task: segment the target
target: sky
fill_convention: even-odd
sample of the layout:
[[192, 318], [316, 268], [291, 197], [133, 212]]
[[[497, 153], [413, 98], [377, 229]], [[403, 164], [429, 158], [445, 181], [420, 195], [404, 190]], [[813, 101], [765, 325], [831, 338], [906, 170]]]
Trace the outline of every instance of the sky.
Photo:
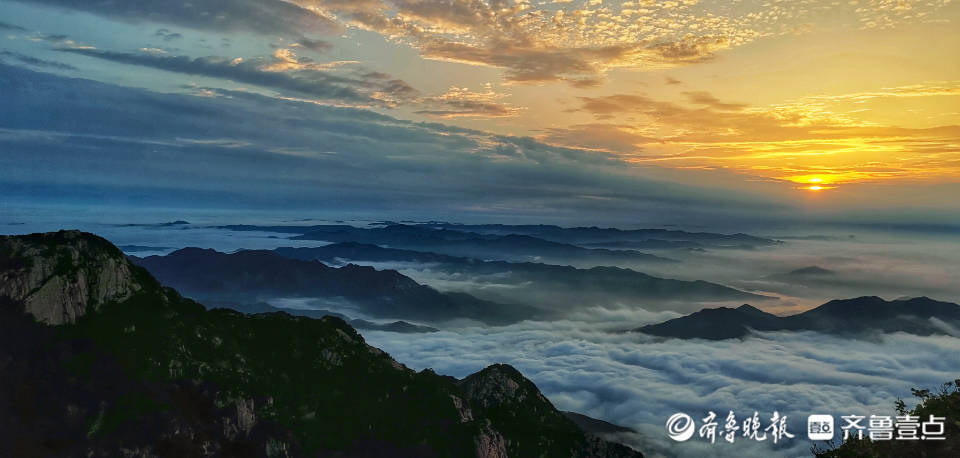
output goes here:
[[616, 223], [640, 220], [691, 225], [780, 220], [960, 224], [960, 45], [960, 6], [949, 0], [754, 1], [466, 0], [237, 0], [155, 1], [1, 0], [0, 9], [0, 86], [6, 106], [0, 116], [0, 187], [3, 206], [72, 202], [97, 205], [325, 210], [458, 220], [507, 219]]

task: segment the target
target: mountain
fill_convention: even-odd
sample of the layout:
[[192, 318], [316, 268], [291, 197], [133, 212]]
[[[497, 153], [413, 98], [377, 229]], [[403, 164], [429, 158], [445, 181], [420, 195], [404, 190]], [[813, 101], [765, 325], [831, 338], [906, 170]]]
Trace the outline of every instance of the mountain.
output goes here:
[[356, 329], [373, 330], [402, 333], [424, 333], [436, 332], [440, 330], [432, 327], [414, 324], [400, 320], [387, 323], [378, 323], [362, 319], [351, 319], [345, 315], [332, 311], [320, 309], [295, 309], [275, 307], [263, 302], [250, 304], [226, 301], [208, 301], [203, 304], [209, 308], [226, 308], [248, 314], [275, 313], [281, 312], [296, 316], [301, 316], [313, 318], [321, 318], [327, 316], [333, 316], [342, 319]]
[[655, 239], [645, 239], [638, 241], [621, 241], [613, 240], [605, 242], [584, 242], [580, 245], [589, 248], [628, 249], [639, 250], [679, 250], [705, 252], [705, 245], [697, 242], [681, 240], [676, 241]]
[[604, 242], [631, 242], [635, 243], [680, 242], [694, 243], [698, 247], [729, 248], [746, 248], [778, 244], [776, 240], [740, 233], [732, 234], [724, 234], [704, 232], [691, 232], [680, 230], [656, 229], [626, 229], [591, 227], [563, 227], [552, 225], [525, 225], [481, 224], [475, 225], [447, 223], [424, 223], [420, 225], [436, 229], [463, 231], [494, 235], [517, 234], [527, 235], [551, 241], [575, 244], [600, 244]]
[[[346, 242], [311, 248], [277, 248], [275, 252], [286, 257], [335, 263], [348, 261], [359, 262], [398, 262], [428, 264], [417, 267], [461, 278], [470, 278], [473, 283], [490, 283], [515, 285], [508, 290], [512, 297], [520, 297], [522, 293], [517, 288], [523, 288], [533, 294], [564, 292], [570, 299], [577, 298], [580, 302], [595, 301], [600, 295], [624, 303], [645, 299], [697, 301], [742, 300], [758, 300], [770, 298], [703, 281], [687, 281], [659, 278], [630, 269], [614, 267], [595, 267], [584, 269], [566, 266], [526, 262], [487, 261], [432, 253], [381, 247], [369, 244]], [[553, 303], [549, 298], [530, 297], [532, 303]]]
[[[75, 285], [51, 296], [9, 287], [0, 296], [0, 405], [0, 456], [129, 457], [167, 456], [488, 457], [564, 456], [579, 457], [640, 457], [640, 453], [583, 432], [554, 407], [529, 380], [509, 365], [494, 365], [461, 380], [427, 371], [411, 371], [377, 348], [365, 344], [363, 337], [338, 317], [314, 319], [279, 313], [248, 315], [225, 309], [210, 310], [162, 285], [107, 242], [89, 233], [64, 232], [4, 238], [0, 244], [0, 271], [5, 285]], [[48, 312], [64, 304], [75, 304], [74, 315], [53, 315], [65, 324], [47, 325]]]
[[938, 301], [925, 297], [910, 298], [887, 301], [879, 297], [870, 296], [844, 300], [834, 300], [808, 311], [786, 318], [798, 328], [817, 330], [832, 333], [866, 332], [870, 331], [889, 332], [904, 332], [921, 335], [948, 334], [950, 330], [943, 325], [955, 327], [960, 326], [960, 304]]
[[590, 417], [579, 413], [567, 411], [562, 411], [561, 413], [575, 423], [579, 428], [585, 432], [596, 434], [625, 433], [636, 432], [632, 428], [628, 428]]
[[586, 248], [566, 243], [556, 242], [521, 234], [488, 235], [459, 230], [439, 229], [418, 225], [391, 224], [384, 227], [363, 228], [341, 225], [324, 225], [300, 227], [280, 226], [220, 226], [224, 229], [246, 231], [244, 230], [274, 231], [303, 234], [291, 238], [295, 240], [313, 240], [331, 242], [355, 242], [483, 259], [496, 259], [520, 261], [549, 260], [568, 262], [576, 261], [597, 264], [620, 262], [669, 263], [678, 261], [633, 250], [615, 250], [596, 248]]
[[833, 275], [836, 273], [834, 271], [817, 266], [810, 266], [791, 271], [786, 274], [792, 276], [808, 276], [829, 275]]
[[26, 311], [46, 324], [61, 324], [73, 322], [89, 310], [95, 310], [106, 302], [128, 299], [141, 288], [122, 252], [104, 239], [93, 237], [74, 231], [63, 231], [55, 233], [37, 234], [22, 236], [0, 236], [0, 296], [23, 303]]
[[764, 331], [778, 329], [781, 324], [779, 317], [759, 310], [749, 305], [745, 304], [737, 308], [720, 307], [716, 308], [708, 308], [683, 317], [657, 324], [644, 326], [635, 330], [643, 333], [652, 335], [685, 339], [699, 338], [717, 340], [742, 337], [748, 334], [751, 329]]
[[[461, 224], [440, 222], [402, 224], [387, 221], [365, 229], [343, 224], [329, 225], [276, 225], [270, 226], [248, 225], [225, 225], [217, 228], [238, 231], [261, 231], [318, 236], [322, 234], [332, 237], [339, 233], [341, 238], [332, 238], [327, 241], [353, 241], [379, 244], [373, 237], [384, 229], [407, 232], [412, 235], [429, 235], [450, 240], [493, 236], [523, 235], [549, 241], [580, 246], [663, 249], [738, 248], [750, 248], [778, 244], [777, 240], [740, 233], [728, 234], [662, 229], [638, 229], [628, 230], [613, 228], [585, 227], [563, 227], [552, 225]], [[348, 239], [342, 238], [342, 234], [356, 234]], [[434, 232], [423, 232], [430, 229]]]
[[787, 272], [772, 274], [763, 278], [766, 280], [771, 280], [782, 283], [801, 285], [835, 285], [839, 286], [844, 284], [845, 279], [838, 276], [836, 271], [817, 266], [808, 266]]
[[802, 313], [781, 317], [767, 313], [746, 304], [735, 309], [725, 307], [705, 309], [683, 317], [656, 324], [641, 327], [634, 330], [651, 335], [686, 339], [698, 338], [715, 340], [744, 337], [752, 331], [814, 331], [832, 334], [855, 334], [875, 332], [903, 332], [921, 335], [944, 334], [955, 333], [960, 323], [960, 304], [936, 301], [926, 297], [903, 299], [887, 301], [874, 295], [845, 300], [834, 300]]
[[159, 280], [198, 300], [254, 302], [267, 298], [296, 296], [337, 300], [343, 299], [371, 315], [380, 317], [422, 320], [435, 322], [458, 318], [472, 318], [492, 324], [504, 324], [532, 317], [538, 311], [528, 306], [502, 304], [481, 300], [463, 293], [442, 293], [423, 285], [393, 270], [377, 270], [371, 267], [348, 265], [338, 268], [330, 267], [320, 262], [291, 259], [267, 250], [244, 250], [228, 254], [209, 249], [185, 248], [163, 256], [131, 257], [132, 262], [145, 268]]

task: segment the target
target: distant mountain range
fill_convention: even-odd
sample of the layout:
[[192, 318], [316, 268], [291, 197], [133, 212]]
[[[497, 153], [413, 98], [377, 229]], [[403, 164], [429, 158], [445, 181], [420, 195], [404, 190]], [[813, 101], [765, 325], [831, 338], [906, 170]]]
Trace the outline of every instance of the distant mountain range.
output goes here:
[[[5, 413], [0, 418], [0, 456], [131, 457], [167, 456], [498, 457], [559, 456], [581, 458], [638, 458], [639, 453], [586, 432], [551, 404], [530, 380], [508, 365], [495, 364], [462, 379], [410, 370], [377, 348], [369, 346], [356, 331], [336, 316], [314, 319], [278, 313], [248, 315], [225, 309], [209, 310], [157, 282], [146, 270], [130, 263], [121, 251], [98, 236], [74, 231], [0, 238], [0, 405]], [[184, 258], [203, 260], [209, 253], [186, 252]], [[262, 253], [252, 253], [254, 259], [269, 261]]]
[[716, 301], [773, 299], [741, 291], [718, 284], [702, 281], [687, 281], [659, 278], [629, 269], [613, 267], [597, 267], [582, 269], [566, 266], [524, 262], [486, 261], [426, 252], [380, 247], [375, 245], [351, 242], [346, 242], [311, 248], [277, 248], [275, 252], [286, 257], [304, 260], [318, 260], [329, 263], [356, 262], [398, 262], [428, 264], [423, 268], [463, 278], [470, 278], [472, 282], [481, 283], [487, 282], [523, 286], [536, 292], [553, 294], [559, 291], [578, 297], [605, 295], [625, 303], [648, 299], [683, 301]]
[[784, 317], [773, 315], [746, 304], [736, 308], [708, 308], [683, 317], [656, 324], [641, 327], [634, 330], [651, 335], [687, 339], [698, 338], [715, 340], [744, 337], [752, 331], [814, 331], [831, 334], [855, 334], [881, 332], [903, 332], [920, 335], [943, 334], [960, 334], [960, 304], [938, 301], [925, 297], [887, 301], [879, 297], [867, 296], [852, 299], [834, 300], [802, 313]]
[[647, 243], [652, 246], [658, 242], [678, 242], [678, 247], [746, 248], [777, 244], [776, 240], [741, 233], [731, 234], [724, 234], [705, 232], [691, 232], [680, 230], [658, 229], [627, 229], [588, 227], [563, 227], [552, 225], [521, 225], [487, 224], [474, 225], [449, 223], [424, 223], [423, 226], [447, 230], [466, 231], [484, 234], [502, 235], [511, 234], [522, 234], [552, 241], [575, 244], [603, 244], [604, 242]]
[[185, 248], [164, 256], [130, 257], [132, 262], [145, 268], [160, 281], [177, 289], [192, 298], [200, 300], [254, 303], [270, 298], [295, 296], [317, 298], [342, 299], [367, 314], [378, 317], [408, 319], [435, 322], [459, 318], [469, 318], [492, 324], [506, 324], [546, 313], [528, 306], [503, 304], [482, 300], [463, 293], [441, 293], [393, 270], [381, 270], [352, 264], [337, 268], [327, 266], [320, 262], [292, 259], [267, 250], [244, 250], [228, 254], [209, 249]]
[[489, 235], [457, 230], [437, 229], [420, 225], [396, 225], [382, 227], [360, 228], [344, 225], [324, 225], [300, 227], [282, 226], [245, 226], [241, 225], [223, 226], [219, 228], [241, 231], [271, 231], [301, 234], [290, 238], [296, 240], [313, 240], [331, 242], [354, 242], [482, 259], [492, 259], [522, 261], [546, 261], [591, 263], [595, 265], [615, 263], [673, 263], [675, 260], [634, 250], [614, 250], [598, 248], [586, 248], [566, 243], [554, 242], [523, 234]]
[[356, 329], [367, 330], [375, 330], [402, 333], [425, 333], [438, 332], [439, 329], [428, 326], [413, 324], [402, 320], [385, 323], [378, 323], [362, 319], [352, 319], [343, 314], [323, 309], [296, 309], [275, 307], [263, 302], [250, 304], [228, 301], [207, 300], [203, 304], [209, 308], [225, 308], [248, 314], [277, 313], [285, 313], [296, 316], [301, 316], [319, 319], [328, 316], [340, 318]]

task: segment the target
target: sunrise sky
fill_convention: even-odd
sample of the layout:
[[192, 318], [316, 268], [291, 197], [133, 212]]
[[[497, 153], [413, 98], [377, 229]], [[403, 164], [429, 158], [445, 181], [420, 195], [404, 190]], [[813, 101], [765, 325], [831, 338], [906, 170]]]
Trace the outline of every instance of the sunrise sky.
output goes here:
[[[682, 203], [707, 208], [802, 209], [806, 211], [874, 210], [887, 213], [927, 209], [931, 214], [960, 216], [960, 42], [960, 5], [949, 0], [752, 1], [470, 0], [218, 0], [162, 1], [0, 0], [0, 59], [8, 65], [0, 78], [17, 106], [1, 119], [2, 189], [27, 200], [79, 185], [92, 200], [116, 187], [133, 186], [120, 157], [152, 184], [142, 195], [202, 189], [212, 201], [236, 200], [250, 187], [263, 186], [256, 194], [311, 205], [310, 197], [373, 209], [398, 208], [397, 195], [407, 193], [420, 204], [438, 197], [434, 211], [555, 213], [584, 208], [637, 211], [637, 201], [656, 201], [660, 210]], [[220, 113], [248, 113], [241, 127], [179, 125], [183, 111], [150, 111], [153, 128], [114, 124], [119, 112], [146, 114], [143, 97]], [[76, 101], [92, 94], [76, 78], [98, 81], [105, 98]], [[175, 169], [192, 161], [210, 170], [188, 178]], [[35, 71], [58, 75], [47, 84], [27, 89]], [[328, 178], [332, 158], [354, 181]], [[79, 163], [73, 175], [52, 165], [68, 156]], [[68, 153], [58, 135], [89, 143]], [[363, 192], [330, 194], [332, 189], [363, 185]], [[104, 143], [135, 138], [138, 148]], [[61, 106], [58, 114], [37, 114]]]

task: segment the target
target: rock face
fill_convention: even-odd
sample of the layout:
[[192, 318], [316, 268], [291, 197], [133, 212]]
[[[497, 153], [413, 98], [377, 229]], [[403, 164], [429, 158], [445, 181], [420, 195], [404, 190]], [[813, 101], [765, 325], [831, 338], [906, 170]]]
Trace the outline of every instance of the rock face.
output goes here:
[[121, 251], [102, 238], [77, 231], [59, 231], [61, 232], [14, 237], [6, 236], [0, 237], [0, 295], [24, 304], [25, 310], [41, 322], [56, 325], [75, 322], [77, 318], [105, 303], [123, 301], [142, 288], [134, 276], [130, 264]]
[[640, 454], [625, 446], [609, 442], [585, 432], [565, 415], [556, 409], [531, 381], [510, 365], [495, 364], [465, 378], [458, 383], [468, 400], [485, 413], [493, 430], [512, 432], [507, 438], [482, 432], [478, 440], [478, 456], [511, 457], [529, 456], [614, 457], [635, 457]]
[[[533, 383], [509, 365], [494, 365], [460, 381], [425, 370], [417, 373], [366, 343], [361, 335], [340, 318], [326, 316], [318, 319], [275, 313], [247, 315], [232, 310], [208, 309], [159, 284], [141, 268], [127, 264], [121, 253], [101, 238], [77, 232], [2, 238], [0, 321], [0, 413], [0, 456], [131, 457], [178, 456], [470, 457], [640, 457], [639, 452], [587, 435], [550, 404]], [[41, 294], [52, 283], [75, 286]], [[72, 322], [71, 326], [45, 326], [36, 321], [52, 324]]]

